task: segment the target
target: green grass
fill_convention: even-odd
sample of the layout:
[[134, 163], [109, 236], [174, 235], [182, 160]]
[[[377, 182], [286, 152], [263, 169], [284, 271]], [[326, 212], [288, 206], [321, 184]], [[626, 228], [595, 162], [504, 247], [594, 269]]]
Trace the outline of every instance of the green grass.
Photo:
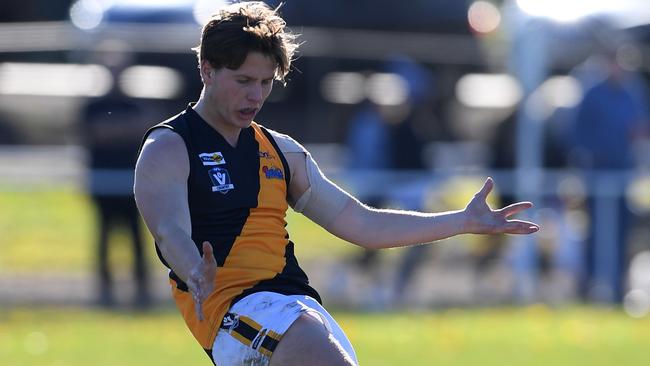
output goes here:
[[537, 306], [528, 308], [480, 310], [451, 310], [436, 314], [416, 314], [346, 315], [338, 317], [346, 326], [359, 354], [360, 360], [369, 365], [504, 365], [645, 365], [647, 361], [647, 343], [650, 339], [650, 320], [634, 320], [620, 312], [582, 308], [551, 311], [544, 307]]
[[[458, 365], [462, 366], [519, 365], [608, 365], [646, 365], [650, 339], [650, 318], [632, 320], [621, 311], [581, 307], [553, 310], [541, 306], [476, 310], [449, 310], [440, 312], [368, 314], [341, 312], [335, 315], [355, 346], [362, 365]], [[175, 310], [165, 309], [149, 313], [108, 312], [73, 308], [0, 308], [0, 366], [152, 365], [161, 366], [210, 365], [202, 350], [194, 341]], [[55, 191], [0, 191], [0, 274], [11, 272], [89, 272], [93, 266], [95, 225], [93, 205], [84, 194], [71, 190], [60, 189]], [[322, 256], [345, 256], [358, 249], [335, 238], [300, 215], [290, 213], [288, 217], [290, 235], [297, 244], [297, 255], [302, 260], [316, 259]], [[129, 256], [124, 234], [119, 232], [112, 239], [116, 252], [111, 255], [115, 265], [128, 266]], [[148, 257], [159, 266], [150, 244]]]
[[[97, 229], [95, 219], [96, 215], [92, 202], [85, 194], [72, 190], [40, 191], [0, 191], [0, 246], [3, 252], [0, 258], [0, 271], [25, 272], [46, 270], [51, 271], [79, 272], [90, 271], [94, 264], [95, 234]], [[301, 215], [290, 211], [287, 218], [289, 231], [292, 239], [297, 244], [296, 251], [299, 258], [308, 260], [326, 254], [330, 256], [344, 255], [358, 249], [333, 236]], [[111, 239], [112, 247], [111, 260], [114, 266], [126, 266], [130, 263], [129, 248], [125, 232], [117, 231]], [[155, 265], [159, 265], [154, 253], [152, 243], [148, 248], [148, 256]], [[151, 239], [149, 234], [145, 233], [150, 243]]]
[[[618, 311], [588, 308], [576, 308], [553, 310], [539, 306], [524, 308], [512, 308], [481, 310], [451, 310], [439, 312], [370, 314], [342, 313], [334, 314], [353, 342], [362, 365], [457, 365], [461, 366], [520, 365], [590, 365], [594, 366], [627, 365], [646, 365], [650, 338], [650, 319], [632, 319]], [[193, 365], [211, 365], [199, 346], [194, 341], [174, 309], [166, 309], [144, 314], [95, 311], [84, 309], [3, 309], [0, 314], [0, 365], [13, 366], [149, 365], [164, 366]]]
[[0, 246], [4, 252], [0, 259], [0, 268], [4, 270], [24, 271], [49, 269], [56, 270], [76, 271], [90, 268], [92, 248], [91, 241], [94, 230], [94, 212], [85, 196], [68, 190], [52, 192], [48, 191], [28, 192], [0, 192]]
[[47, 366], [102, 365], [205, 365], [201, 349], [198, 344], [194, 344], [180, 317], [170, 312], [143, 315], [100, 312], [94, 312], [82, 309], [69, 309], [65, 310], [15, 310], [5, 313], [0, 324], [0, 364], [8, 366], [31, 365]]

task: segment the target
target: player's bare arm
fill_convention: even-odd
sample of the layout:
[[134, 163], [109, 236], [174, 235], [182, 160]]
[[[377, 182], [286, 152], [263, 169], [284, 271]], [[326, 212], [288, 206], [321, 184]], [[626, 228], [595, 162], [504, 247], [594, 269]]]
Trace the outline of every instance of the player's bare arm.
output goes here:
[[136, 166], [134, 191], [137, 205], [163, 256], [173, 270], [188, 286], [194, 298], [199, 318], [203, 317], [201, 304], [214, 288], [213, 281], [217, 266], [212, 253], [212, 246], [208, 243], [203, 243], [203, 258], [200, 254], [191, 238], [191, 226], [187, 195], [187, 179], [189, 172], [189, 163], [187, 151], [182, 138], [175, 133], [165, 129], [159, 129], [152, 132], [145, 141]]
[[533, 206], [531, 202], [519, 202], [500, 209], [491, 209], [485, 200], [495, 184], [490, 177], [463, 210], [436, 213], [427, 213], [397, 210], [375, 209], [365, 205], [339, 188], [319, 172], [310, 174], [311, 156], [303, 154], [286, 154], [292, 170], [292, 180], [289, 193], [295, 207], [306, 194], [310, 195], [309, 200], [318, 204], [308, 203], [299, 209], [308, 217], [338, 237], [366, 248], [376, 249], [405, 246], [436, 241], [460, 234], [529, 234], [540, 230], [537, 224], [527, 221], [511, 219], [513, 215]]

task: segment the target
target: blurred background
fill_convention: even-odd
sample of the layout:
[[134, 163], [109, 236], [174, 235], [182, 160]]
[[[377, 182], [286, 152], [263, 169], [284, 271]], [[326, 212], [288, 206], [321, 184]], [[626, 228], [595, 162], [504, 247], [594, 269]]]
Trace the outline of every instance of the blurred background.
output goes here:
[[[303, 43], [286, 86], [277, 83], [256, 121], [294, 137], [308, 148], [328, 176], [371, 206], [433, 211], [462, 209], [488, 175], [497, 183], [489, 203], [496, 208], [522, 199], [536, 205], [521, 217], [540, 223], [543, 229], [531, 236], [459, 236], [434, 245], [379, 252], [365, 251], [337, 239], [300, 215], [290, 212], [287, 219], [298, 257], [328, 307], [332, 307], [357, 348], [362, 364], [502, 364], [506, 353], [510, 363], [576, 365], [644, 364], [650, 333], [650, 101], [650, 8], [646, 0], [593, 1], [573, 0], [354, 0], [285, 0], [280, 12]], [[12, 365], [143, 364], [208, 364], [172, 307], [165, 271], [132, 202], [132, 173], [140, 138], [148, 127], [175, 114], [199, 97], [201, 84], [192, 47], [198, 44], [202, 23], [227, 0], [26, 0], [3, 3], [0, 9], [0, 364]], [[281, 1], [265, 1], [276, 8]]]

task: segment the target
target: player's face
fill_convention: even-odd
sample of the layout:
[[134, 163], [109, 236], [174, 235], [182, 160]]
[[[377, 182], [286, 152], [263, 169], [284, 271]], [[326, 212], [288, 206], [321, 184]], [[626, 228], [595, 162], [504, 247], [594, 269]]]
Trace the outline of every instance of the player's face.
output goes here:
[[215, 114], [216, 122], [227, 128], [245, 128], [249, 126], [271, 92], [277, 63], [270, 57], [258, 52], [250, 52], [243, 63], [238, 69], [234, 70], [223, 67], [217, 70], [212, 69], [211, 74], [207, 81], [204, 80], [206, 88], [206, 95]]

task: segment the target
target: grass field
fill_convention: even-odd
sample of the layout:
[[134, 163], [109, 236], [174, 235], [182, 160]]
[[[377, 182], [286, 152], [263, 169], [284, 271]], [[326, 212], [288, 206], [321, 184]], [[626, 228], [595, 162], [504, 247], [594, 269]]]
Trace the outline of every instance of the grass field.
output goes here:
[[[443, 365], [476, 366], [505, 365], [648, 365], [650, 337], [650, 318], [632, 319], [619, 310], [583, 307], [552, 309], [542, 306], [518, 308], [476, 309], [455, 309], [414, 313], [368, 313], [334, 312], [337, 318], [353, 342], [362, 365]], [[151, 313], [109, 312], [86, 308], [53, 308], [45, 304], [36, 308], [0, 307], [0, 366], [154, 365], [158, 366], [211, 365], [193, 339], [175, 309], [159, 309]], [[0, 273], [80, 272], [91, 273], [95, 226], [92, 205], [84, 195], [72, 190], [4, 192], [0, 191]], [[309, 243], [297, 246], [298, 258], [346, 256], [355, 250], [298, 215], [291, 214], [288, 218], [292, 238], [298, 243]], [[116, 266], [127, 266], [130, 259], [121, 233], [112, 239], [118, 250], [111, 258]], [[150, 249], [149, 259], [160, 267]]]
[[[631, 319], [620, 312], [602, 309], [575, 308], [552, 311], [540, 305], [526, 308], [478, 310], [450, 310], [434, 313], [396, 313], [366, 314], [339, 312], [335, 316], [348, 334], [356, 349], [361, 365], [440, 365], [487, 366], [496, 365], [588, 365], [592, 366], [631, 365], [647, 365], [650, 339], [650, 319], [640, 320]], [[0, 366], [109, 366], [154, 365], [159, 366], [210, 365], [209, 361], [190, 335], [175, 310], [162, 310], [151, 313], [113, 313], [70, 308], [64, 309], [3, 309], [0, 318]]]

